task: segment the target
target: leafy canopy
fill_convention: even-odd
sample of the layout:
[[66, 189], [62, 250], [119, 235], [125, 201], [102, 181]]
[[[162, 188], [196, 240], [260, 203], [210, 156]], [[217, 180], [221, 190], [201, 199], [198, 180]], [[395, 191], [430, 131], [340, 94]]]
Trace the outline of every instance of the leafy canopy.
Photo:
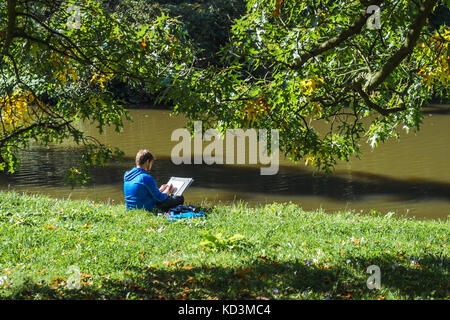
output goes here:
[[82, 119], [95, 123], [101, 132], [106, 125], [113, 125], [119, 133], [125, 112], [121, 101], [109, 90], [108, 85], [112, 78], [125, 83], [145, 83], [151, 91], [153, 85], [163, 83], [167, 76], [176, 77], [191, 64], [194, 56], [185, 31], [177, 20], [169, 17], [163, 13], [149, 17], [146, 24], [132, 23], [123, 15], [105, 9], [100, 1], [50, 1], [8, 0], [0, 2], [0, 167], [13, 172], [17, 164], [16, 154], [19, 149], [26, 148], [34, 141], [42, 144], [59, 143], [66, 139], [71, 139], [84, 148], [84, 154], [80, 170], [73, 168], [69, 176], [85, 181], [87, 177], [87, 168], [94, 164], [102, 164], [119, 152], [84, 134], [76, 123]]
[[[280, 129], [280, 150], [294, 161], [302, 160], [328, 172], [339, 160], [348, 160], [350, 156], [359, 154], [361, 140], [367, 139], [373, 146], [398, 134], [399, 130], [419, 129], [422, 118], [422, 107], [434, 96], [448, 99], [450, 28], [446, 25], [434, 26], [427, 20], [438, 5], [449, 7], [449, 0], [363, 0], [359, 1], [337, 0], [247, 0], [247, 14], [233, 22], [230, 41], [220, 51], [217, 62], [205, 65], [181, 22], [159, 10], [108, 10], [100, 0], [71, 1], [29, 0], [8, 0], [0, 3], [0, 165], [12, 172], [17, 164], [15, 156], [20, 148], [26, 148], [34, 141], [45, 144], [71, 139], [84, 147], [85, 152], [80, 169], [71, 170], [71, 177], [86, 181], [86, 169], [93, 164], [102, 164], [116, 153], [111, 148], [84, 134], [76, 123], [81, 120], [91, 120], [101, 130], [107, 125], [112, 125], [120, 132], [125, 111], [122, 101], [110, 89], [112, 78], [123, 84], [144, 86], [147, 92], [160, 94], [159, 99], [173, 103], [175, 113], [185, 113], [190, 120], [204, 120], [204, 127], [216, 127], [223, 130], [236, 127]], [[372, 5], [379, 6], [381, 14], [380, 29], [369, 28], [367, 24], [373, 13], [366, 10]]]
[[[450, 27], [443, 25], [437, 27], [430, 25], [428, 18], [439, 3], [448, 7], [448, 3], [435, 0], [366, 1], [328, 0], [315, 1], [277, 0], [249, 0], [246, 14], [232, 26], [233, 37], [221, 52], [222, 66], [198, 70], [190, 74], [189, 81], [171, 78], [170, 98], [176, 103], [175, 112], [186, 114], [192, 119], [205, 121], [209, 126], [224, 129], [232, 126], [280, 129], [280, 148], [293, 162], [302, 159], [322, 170], [330, 171], [338, 160], [348, 160], [351, 155], [360, 154], [360, 140], [367, 139], [373, 147], [389, 138], [397, 136], [399, 130], [418, 129], [422, 119], [422, 107], [434, 96], [448, 99]], [[373, 15], [366, 10], [372, 5], [379, 6], [381, 15], [380, 28], [369, 28], [367, 22]]]

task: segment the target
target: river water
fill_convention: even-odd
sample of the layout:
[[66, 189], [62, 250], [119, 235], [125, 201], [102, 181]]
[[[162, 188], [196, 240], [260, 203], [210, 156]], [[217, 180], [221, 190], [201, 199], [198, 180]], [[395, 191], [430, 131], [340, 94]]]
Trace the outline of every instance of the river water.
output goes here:
[[339, 163], [334, 173], [327, 175], [315, 173], [303, 163], [295, 164], [281, 158], [278, 174], [269, 176], [260, 175], [260, 165], [239, 165], [173, 164], [170, 157], [172, 148], [179, 142], [171, 141], [172, 130], [185, 127], [185, 119], [180, 116], [172, 118], [167, 110], [128, 110], [134, 122], [126, 122], [123, 132], [119, 135], [111, 128], [99, 135], [93, 125], [83, 124], [85, 131], [102, 141], [125, 152], [125, 161], [112, 163], [106, 167], [93, 168], [91, 181], [86, 186], [73, 188], [64, 185], [63, 180], [66, 171], [77, 160], [77, 150], [70, 145], [45, 148], [32, 148], [21, 153], [21, 167], [14, 175], [0, 174], [0, 190], [13, 189], [20, 192], [47, 194], [59, 198], [86, 199], [124, 204], [123, 187], [123, 172], [133, 167], [135, 154], [140, 149], [148, 149], [157, 157], [151, 172], [159, 184], [166, 183], [171, 176], [192, 177], [196, 180], [185, 193], [186, 203], [228, 203], [242, 200], [252, 205], [264, 204], [276, 201], [297, 203], [306, 210], [322, 208], [328, 212], [346, 210], [367, 213], [372, 209], [384, 213], [392, 211], [401, 216], [415, 217], [419, 219], [446, 219], [450, 212], [450, 106], [426, 109], [424, 122], [419, 133], [402, 134], [400, 141], [392, 140], [372, 150], [365, 142], [361, 159], [354, 158], [349, 162]]

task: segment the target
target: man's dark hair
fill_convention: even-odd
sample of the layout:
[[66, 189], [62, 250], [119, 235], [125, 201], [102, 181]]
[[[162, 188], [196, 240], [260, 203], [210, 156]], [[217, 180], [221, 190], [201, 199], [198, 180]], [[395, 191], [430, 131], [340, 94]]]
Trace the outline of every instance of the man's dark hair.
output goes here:
[[139, 150], [136, 156], [136, 166], [140, 166], [142, 165], [148, 160], [152, 161], [154, 158], [153, 156], [148, 150], [144, 149], [143, 150]]

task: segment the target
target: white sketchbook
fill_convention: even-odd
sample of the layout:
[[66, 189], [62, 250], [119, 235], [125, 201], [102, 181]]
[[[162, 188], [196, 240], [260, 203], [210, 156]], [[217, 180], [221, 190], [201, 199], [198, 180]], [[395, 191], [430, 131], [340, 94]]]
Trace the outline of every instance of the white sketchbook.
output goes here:
[[174, 187], [174, 189], [173, 194], [177, 196], [182, 195], [187, 188], [191, 185], [194, 180], [193, 178], [172, 177], [171, 177], [168, 183], [166, 184], [168, 185], [172, 184]]

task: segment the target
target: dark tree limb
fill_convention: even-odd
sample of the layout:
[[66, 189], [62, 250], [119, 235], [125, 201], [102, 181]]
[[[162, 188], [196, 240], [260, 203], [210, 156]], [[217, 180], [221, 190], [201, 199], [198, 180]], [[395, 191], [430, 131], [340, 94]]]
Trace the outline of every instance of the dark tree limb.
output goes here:
[[372, 91], [378, 87], [398, 66], [413, 50], [427, 19], [438, 0], [427, 0], [420, 5], [418, 14], [410, 26], [410, 30], [404, 42], [400, 48], [383, 66], [379, 71], [369, 75], [368, 79], [363, 89], [366, 93]]
[[390, 114], [395, 112], [404, 111], [406, 108], [406, 106], [400, 107], [395, 108], [385, 109], [380, 106], [372, 101], [367, 93], [363, 90], [361, 86], [356, 86], [355, 88], [363, 100], [369, 108], [374, 110], [381, 114], [381, 115], [386, 116], [390, 115]]
[[69, 126], [70, 124], [73, 120], [67, 120], [67, 121], [60, 123], [55, 124], [54, 122], [44, 122], [34, 123], [26, 127], [19, 129], [16, 130], [5, 136], [2, 136], [0, 140], [0, 149], [2, 149], [6, 143], [7, 143], [12, 139], [28, 132], [36, 128], [42, 128], [51, 129], [56, 131], [60, 131], [61, 130], [65, 127]]
[[[349, 28], [345, 29], [339, 34], [323, 43], [313, 48], [307, 52], [301, 55], [297, 62], [290, 67], [293, 69], [299, 69], [310, 59], [338, 46], [343, 42], [354, 35], [360, 33], [363, 27], [366, 23], [367, 19], [370, 15], [364, 10], [358, 17], [356, 20]], [[379, 5], [384, 1], [380, 0], [374, 0], [370, 1], [366, 1], [365, 5]]]
[[8, 0], [7, 3], [7, 13], [8, 21], [6, 30], [4, 46], [3, 51], [4, 54], [7, 54], [8, 52], [9, 47], [14, 37], [14, 35], [16, 27], [16, 0]]

